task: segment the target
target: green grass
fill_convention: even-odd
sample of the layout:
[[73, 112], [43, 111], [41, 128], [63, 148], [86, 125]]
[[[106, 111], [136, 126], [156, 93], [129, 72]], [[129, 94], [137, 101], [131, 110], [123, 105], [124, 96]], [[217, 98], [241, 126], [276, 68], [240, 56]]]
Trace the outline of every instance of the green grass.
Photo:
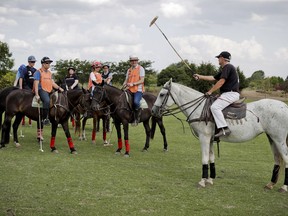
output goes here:
[[131, 158], [113, 155], [118, 145], [115, 130], [111, 139], [112, 147], [103, 147], [100, 133], [97, 134], [97, 145], [91, 145], [91, 125], [87, 125], [87, 133], [88, 141], [78, 141], [77, 136], [73, 134], [73, 139], [79, 155], [71, 155], [62, 128], [57, 129], [56, 146], [60, 153], [52, 154], [49, 150], [50, 130], [45, 126], [44, 139], [44, 153], [39, 152], [39, 147], [36, 141], [36, 123], [33, 121], [33, 127], [22, 127], [25, 138], [20, 138], [21, 148], [16, 149], [12, 141], [6, 148], [0, 150], [1, 173], [0, 194], [0, 215], [6, 215], [7, 209], [11, 209], [18, 215], [116, 215], [214, 215], [287, 215], [288, 209], [287, 194], [281, 194], [276, 191], [283, 183], [283, 169], [278, 184], [274, 190], [267, 192], [263, 190], [264, 185], [270, 181], [273, 164], [273, 158], [266, 137], [262, 135], [249, 142], [240, 144], [220, 143], [220, 158], [216, 158], [216, 166], [217, 176], [213, 186], [199, 190], [196, 185], [200, 179], [202, 170], [200, 146], [198, 140], [193, 137], [187, 123], [184, 122], [185, 134], [180, 122], [172, 117], [165, 117], [164, 122], [166, 127], [169, 149], [167, 153], [162, 152], [163, 143], [159, 128], [157, 128], [155, 139], [151, 141], [150, 150], [145, 153], [141, 152], [145, 139], [143, 126], [130, 127]]

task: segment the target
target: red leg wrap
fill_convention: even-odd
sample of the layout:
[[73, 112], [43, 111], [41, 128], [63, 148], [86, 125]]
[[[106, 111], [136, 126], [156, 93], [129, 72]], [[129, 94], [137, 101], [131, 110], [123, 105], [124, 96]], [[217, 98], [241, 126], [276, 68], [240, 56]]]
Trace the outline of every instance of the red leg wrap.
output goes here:
[[122, 138], [118, 139], [118, 149], [122, 149], [122, 144], [123, 146], [122, 141], [122, 139], [120, 139]]
[[22, 119], [22, 125], [25, 125], [25, 115]]
[[96, 131], [94, 129], [92, 132], [92, 141], [95, 141], [96, 137]]
[[50, 148], [54, 148], [55, 146], [55, 137], [51, 137], [50, 144]]
[[125, 140], [125, 144], [126, 152], [130, 153], [128, 152], [130, 152], [130, 147], [129, 140]]
[[106, 140], [107, 133], [104, 131], [103, 132], [103, 140]]
[[67, 137], [68, 144], [70, 149], [75, 147], [74, 146], [74, 145], [71, 137], [69, 137], [68, 139]]
[[33, 124], [31, 123], [31, 119], [29, 117], [29, 125]]

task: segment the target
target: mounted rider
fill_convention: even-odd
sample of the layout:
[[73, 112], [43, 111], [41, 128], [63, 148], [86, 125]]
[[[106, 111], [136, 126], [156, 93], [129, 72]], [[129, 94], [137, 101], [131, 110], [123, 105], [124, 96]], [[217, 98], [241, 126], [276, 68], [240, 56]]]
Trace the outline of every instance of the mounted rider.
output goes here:
[[36, 58], [32, 55], [28, 57], [28, 65], [20, 71], [19, 84], [19, 88], [22, 89], [32, 90], [33, 89], [34, 81], [34, 74], [37, 70], [34, 66], [36, 62]]
[[34, 75], [34, 89], [35, 95], [37, 100], [41, 99], [43, 103], [43, 110], [42, 117], [43, 125], [50, 125], [49, 116], [50, 95], [53, 89], [54, 88], [62, 92], [65, 90], [56, 84], [52, 78], [52, 74], [50, 70], [49, 71], [50, 65], [53, 61], [48, 57], [43, 57], [41, 60], [42, 67], [35, 72]]
[[131, 67], [127, 70], [126, 77], [126, 78], [123, 84], [123, 88], [130, 91], [132, 93], [133, 97], [134, 121], [134, 125], [137, 125], [140, 121], [141, 114], [140, 101], [141, 101], [144, 90], [145, 69], [140, 65], [138, 63], [139, 59], [137, 56], [131, 55], [129, 58], [130, 63]]
[[102, 66], [101, 62], [97, 61], [95, 61], [91, 63], [91, 67], [92, 71], [89, 76], [88, 85], [88, 89], [91, 93], [91, 96], [93, 96], [93, 92], [95, 87], [94, 83], [97, 84], [101, 84], [103, 80], [100, 71], [102, 67]]

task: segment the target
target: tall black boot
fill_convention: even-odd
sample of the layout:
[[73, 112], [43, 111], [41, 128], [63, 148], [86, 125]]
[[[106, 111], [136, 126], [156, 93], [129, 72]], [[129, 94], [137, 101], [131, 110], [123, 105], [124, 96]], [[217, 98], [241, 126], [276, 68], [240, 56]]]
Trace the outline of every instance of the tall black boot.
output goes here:
[[49, 109], [43, 109], [42, 117], [43, 125], [50, 125], [49, 114]]
[[135, 110], [134, 111], [134, 121], [133, 125], [136, 126], [137, 126], [140, 121], [141, 113], [141, 109], [140, 108]]

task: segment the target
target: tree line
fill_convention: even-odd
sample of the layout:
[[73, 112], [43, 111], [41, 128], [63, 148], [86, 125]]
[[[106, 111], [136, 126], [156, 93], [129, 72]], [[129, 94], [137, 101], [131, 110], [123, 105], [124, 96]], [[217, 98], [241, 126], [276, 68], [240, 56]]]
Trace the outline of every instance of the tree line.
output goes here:
[[[149, 60], [143, 60], [138, 62], [144, 67], [146, 72], [145, 81], [145, 86], [149, 88], [150, 87], [161, 86], [171, 78], [174, 81], [193, 88], [203, 93], [208, 91], [211, 87], [211, 83], [204, 81], [197, 81], [191, 76], [195, 73], [205, 75], [214, 75], [218, 72], [219, 67], [212, 64], [203, 62], [198, 65], [191, 63], [187, 60], [184, 61], [190, 66], [190, 70], [183, 62], [173, 63], [158, 73], [152, 66], [153, 62]], [[265, 77], [264, 71], [260, 70], [253, 73], [251, 77], [246, 78], [239, 66], [236, 69], [238, 73], [240, 82], [240, 90], [248, 87], [257, 90], [267, 91], [278, 90], [282, 90], [288, 93], [288, 77], [284, 80], [283, 78], [275, 76], [269, 77]], [[67, 69], [70, 67], [74, 67], [79, 78], [79, 82], [84, 88], [87, 84], [89, 75], [91, 71], [91, 61], [75, 59], [65, 60], [60, 59], [56, 61], [51, 71], [55, 71], [54, 76], [54, 80], [61, 84], [67, 74]], [[14, 67], [14, 59], [12, 58], [12, 54], [9, 50], [8, 44], [0, 41], [0, 88], [2, 88], [13, 85], [16, 72], [11, 69]], [[125, 78], [127, 70], [130, 66], [129, 60], [125, 61], [115, 62], [107, 62], [110, 66], [110, 70], [113, 74], [113, 84], [116, 85], [121, 86]]]

